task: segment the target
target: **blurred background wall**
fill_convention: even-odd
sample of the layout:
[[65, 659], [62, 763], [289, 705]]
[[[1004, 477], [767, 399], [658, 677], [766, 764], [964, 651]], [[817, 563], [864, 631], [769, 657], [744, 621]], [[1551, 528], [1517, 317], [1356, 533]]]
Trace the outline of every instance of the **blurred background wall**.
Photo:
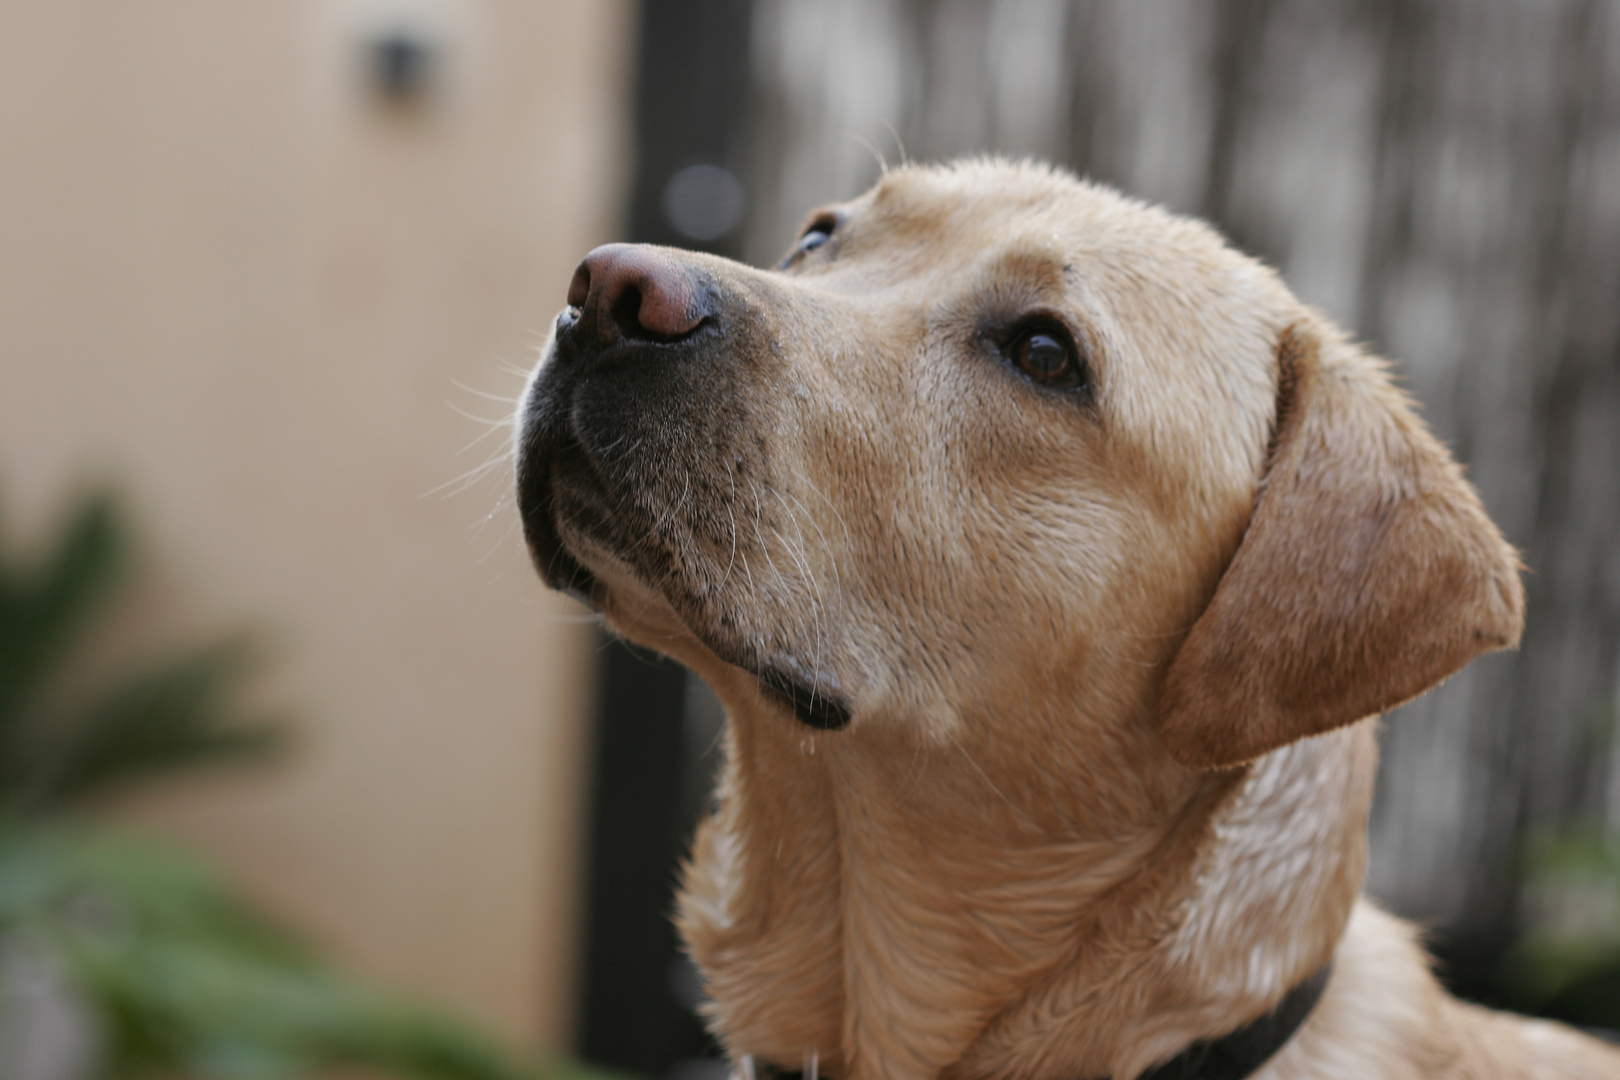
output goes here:
[[583, 736], [591, 645], [578, 613], [536, 584], [506, 505], [507, 470], [454, 495], [461, 474], [503, 453], [505, 437], [468, 417], [506, 418], [518, 390], [581, 252], [615, 234], [623, 170], [630, 5], [612, 0], [158, 2], [135, 4], [42, 0], [0, 7], [0, 510], [11, 532], [37, 538], [75, 486], [109, 480], [137, 512], [147, 573], [124, 634], [140, 639], [250, 624], [272, 647], [260, 698], [295, 716], [295, 753], [281, 769], [185, 784], [119, 812], [214, 854], [252, 894], [370, 978], [449, 1006], [527, 1045], [565, 1043], [571, 1020]]

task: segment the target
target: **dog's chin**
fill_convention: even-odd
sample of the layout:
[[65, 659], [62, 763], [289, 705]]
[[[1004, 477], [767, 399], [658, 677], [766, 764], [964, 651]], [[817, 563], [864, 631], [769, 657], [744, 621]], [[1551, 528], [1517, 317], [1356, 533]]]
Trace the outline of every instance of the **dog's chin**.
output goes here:
[[558, 523], [556, 486], [553, 472], [553, 453], [543, 453], [535, 447], [541, 440], [531, 433], [525, 420], [517, 471], [518, 510], [524, 537], [532, 563], [542, 580], [551, 588], [569, 595], [590, 607], [596, 608], [597, 582], [593, 574], [564, 543]]
[[629, 564], [598, 544], [549, 518], [544, 523], [524, 524], [532, 558], [549, 586], [568, 593], [604, 616], [631, 640], [679, 657], [683, 637], [709, 654], [754, 676], [768, 696], [780, 702], [802, 725], [824, 731], [844, 729], [851, 723], [851, 710], [841, 681], [824, 669], [813, 668], [792, 656], [759, 657], [757, 648], [738, 638], [712, 629], [730, 621], [702, 612], [681, 612], [664, 590], [649, 582]]
[[546, 523], [542, 526], [531, 525], [526, 517], [524, 523], [525, 537], [532, 562], [542, 579], [550, 588], [567, 594], [586, 606], [600, 611], [597, 578], [563, 543], [556, 527], [546, 514]]

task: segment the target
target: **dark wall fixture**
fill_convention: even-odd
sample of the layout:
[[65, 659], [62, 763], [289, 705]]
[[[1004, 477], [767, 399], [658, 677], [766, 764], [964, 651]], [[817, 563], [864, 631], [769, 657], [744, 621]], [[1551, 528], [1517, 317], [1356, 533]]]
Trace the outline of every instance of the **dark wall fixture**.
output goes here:
[[414, 104], [427, 96], [436, 71], [439, 49], [427, 32], [406, 26], [397, 26], [379, 32], [369, 38], [365, 45], [369, 78], [374, 90], [384, 101], [398, 105]]
[[[605, 637], [599, 654], [582, 974], [575, 1052], [589, 1061], [651, 1077], [724, 1076], [716, 1051], [692, 1009], [702, 993], [669, 921], [677, 867], [704, 804], [717, 728], [713, 701], [679, 665]], [[626, 239], [737, 256], [747, 200], [736, 164], [748, 82], [749, 4], [746, 0], [641, 0], [636, 73], [634, 163]]]

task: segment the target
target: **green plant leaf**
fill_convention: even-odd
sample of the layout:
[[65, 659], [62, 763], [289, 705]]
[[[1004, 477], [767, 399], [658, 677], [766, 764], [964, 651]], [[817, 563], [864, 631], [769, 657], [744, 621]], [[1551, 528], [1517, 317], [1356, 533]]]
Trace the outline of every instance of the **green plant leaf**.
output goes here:
[[73, 650], [123, 578], [129, 547], [112, 499], [101, 493], [80, 505], [48, 554], [33, 564], [0, 558], [0, 947], [17, 946], [44, 957], [102, 1022], [107, 1076], [186, 1076], [206, 1080], [288, 1080], [337, 1066], [353, 1065], [436, 1080], [602, 1080], [608, 1077], [562, 1061], [543, 1068], [509, 1053], [467, 1024], [346, 980], [298, 939], [236, 899], [205, 865], [176, 851], [71, 820], [63, 813], [95, 795], [183, 768], [260, 756], [278, 745], [276, 728], [237, 720], [227, 698], [252, 661], [252, 650], [240, 639], [185, 653], [84, 696], [90, 703], [68, 714], [51, 708]]
[[120, 1075], [148, 1072], [234, 1080], [282, 1080], [334, 1065], [358, 1065], [434, 1080], [544, 1080], [546, 1072], [507, 1053], [466, 1024], [346, 981], [283, 930], [240, 905], [203, 864], [164, 847], [84, 827], [52, 826], [13, 820], [0, 828], [0, 935], [24, 934], [54, 950], [104, 1023], [107, 1050]]
[[278, 749], [282, 741], [276, 728], [266, 723], [231, 723], [223, 707], [227, 695], [251, 664], [251, 650], [244, 640], [235, 640], [183, 656], [117, 685], [65, 723], [58, 723], [37, 755], [37, 763], [19, 783], [15, 806], [28, 813], [57, 808], [157, 774], [230, 760], [257, 759]]
[[24, 710], [42, 694], [66, 653], [78, 643], [78, 634], [103, 608], [123, 579], [127, 564], [128, 540], [111, 496], [104, 492], [92, 496], [76, 509], [47, 556], [37, 565], [12, 565], [0, 559], [0, 788], [7, 785], [7, 750], [16, 740], [18, 722]]

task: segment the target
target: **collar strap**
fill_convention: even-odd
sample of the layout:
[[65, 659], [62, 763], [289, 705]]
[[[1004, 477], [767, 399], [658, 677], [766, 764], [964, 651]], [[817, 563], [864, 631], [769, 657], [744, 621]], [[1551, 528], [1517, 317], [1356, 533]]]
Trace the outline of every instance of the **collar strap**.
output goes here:
[[1196, 1042], [1168, 1061], [1140, 1075], [1139, 1080], [1245, 1080], [1257, 1071], [1290, 1040], [1312, 1012], [1325, 988], [1333, 965], [1329, 963], [1291, 991], [1267, 1014], [1221, 1038]]
[[[1330, 962], [1292, 990], [1267, 1014], [1220, 1038], [1195, 1042], [1173, 1058], [1139, 1076], [1138, 1080], [1247, 1080], [1284, 1046], [1303, 1024], [1318, 1002], [1326, 986], [1332, 967]], [[805, 1080], [806, 1073], [778, 1069], [761, 1064], [735, 1072], [733, 1076], [778, 1080]]]

